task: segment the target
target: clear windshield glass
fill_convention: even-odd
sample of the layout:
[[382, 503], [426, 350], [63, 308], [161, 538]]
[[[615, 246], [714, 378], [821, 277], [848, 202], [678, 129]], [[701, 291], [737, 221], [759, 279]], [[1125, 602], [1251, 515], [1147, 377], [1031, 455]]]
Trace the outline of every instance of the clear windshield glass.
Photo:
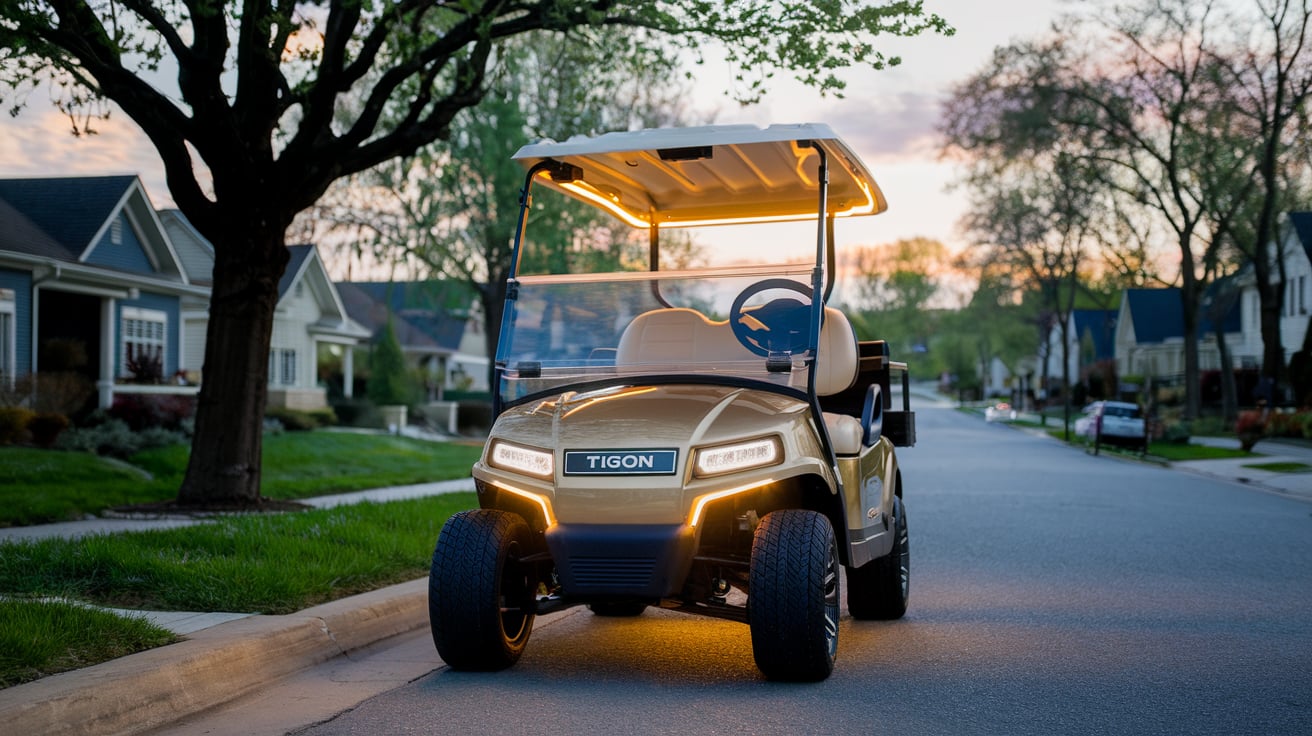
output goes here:
[[642, 376], [668, 375], [731, 377], [805, 389], [807, 348], [814, 343], [809, 266], [761, 266], [658, 273], [626, 272], [600, 274], [522, 276], [518, 281], [518, 294], [507, 313], [496, 360], [502, 367], [501, 400], [511, 402], [522, 397], [581, 383], [621, 377], [640, 381]]

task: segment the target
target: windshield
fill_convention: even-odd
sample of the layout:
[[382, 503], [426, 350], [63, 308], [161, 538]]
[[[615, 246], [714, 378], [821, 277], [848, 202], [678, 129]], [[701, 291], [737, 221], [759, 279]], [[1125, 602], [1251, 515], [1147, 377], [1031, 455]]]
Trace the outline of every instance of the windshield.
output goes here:
[[509, 304], [496, 357], [502, 370], [499, 388], [502, 401], [510, 402], [539, 393], [596, 381], [634, 382], [645, 376], [682, 376], [755, 381], [805, 390], [807, 377], [805, 358], [813, 341], [809, 266], [759, 266], [670, 272], [623, 272], [602, 274], [524, 276], [517, 279], [517, 295]]

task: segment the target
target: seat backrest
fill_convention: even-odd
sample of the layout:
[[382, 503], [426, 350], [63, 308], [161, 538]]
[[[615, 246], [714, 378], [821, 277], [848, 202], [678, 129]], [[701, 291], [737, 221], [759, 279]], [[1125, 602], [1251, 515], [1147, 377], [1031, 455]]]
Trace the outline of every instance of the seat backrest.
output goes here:
[[858, 344], [854, 330], [844, 313], [832, 307], [825, 307], [824, 319], [820, 333], [816, 370], [816, 394], [823, 396], [836, 394], [855, 384], [860, 364]]
[[616, 361], [617, 366], [648, 365], [685, 365], [689, 363], [702, 363], [753, 360], [755, 356], [737, 342], [726, 322], [712, 322], [696, 310], [685, 308], [664, 308], [646, 312], [637, 316], [622, 334], [617, 350]]
[[[739, 343], [727, 322], [712, 322], [696, 310], [685, 308], [664, 308], [646, 312], [637, 316], [623, 332], [616, 353], [616, 365], [620, 367], [640, 365], [678, 366], [687, 364], [738, 361], [764, 361]], [[830, 395], [843, 391], [856, 381], [859, 364], [858, 346], [854, 331], [845, 315], [837, 309], [826, 307], [824, 322], [820, 335], [817, 363], [816, 386], [818, 395]]]

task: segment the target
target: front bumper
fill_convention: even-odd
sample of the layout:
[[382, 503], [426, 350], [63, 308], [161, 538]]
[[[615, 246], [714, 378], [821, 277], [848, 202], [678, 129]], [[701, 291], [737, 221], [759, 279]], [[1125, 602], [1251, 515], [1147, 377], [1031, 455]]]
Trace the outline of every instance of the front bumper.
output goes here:
[[591, 599], [613, 597], [665, 598], [677, 595], [683, 588], [697, 545], [697, 530], [685, 524], [667, 525], [568, 524], [554, 526], [546, 530], [545, 540], [552, 556], [565, 597]]

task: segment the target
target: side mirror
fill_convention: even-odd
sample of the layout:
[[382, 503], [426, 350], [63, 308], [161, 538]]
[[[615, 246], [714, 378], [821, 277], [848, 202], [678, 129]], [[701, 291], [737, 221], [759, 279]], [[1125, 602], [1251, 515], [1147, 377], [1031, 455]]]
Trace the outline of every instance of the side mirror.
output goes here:
[[882, 433], [883, 413], [884, 409], [881, 387], [878, 383], [872, 383], [867, 390], [861, 418], [862, 430], [862, 441], [864, 446], [871, 446], [878, 441]]

